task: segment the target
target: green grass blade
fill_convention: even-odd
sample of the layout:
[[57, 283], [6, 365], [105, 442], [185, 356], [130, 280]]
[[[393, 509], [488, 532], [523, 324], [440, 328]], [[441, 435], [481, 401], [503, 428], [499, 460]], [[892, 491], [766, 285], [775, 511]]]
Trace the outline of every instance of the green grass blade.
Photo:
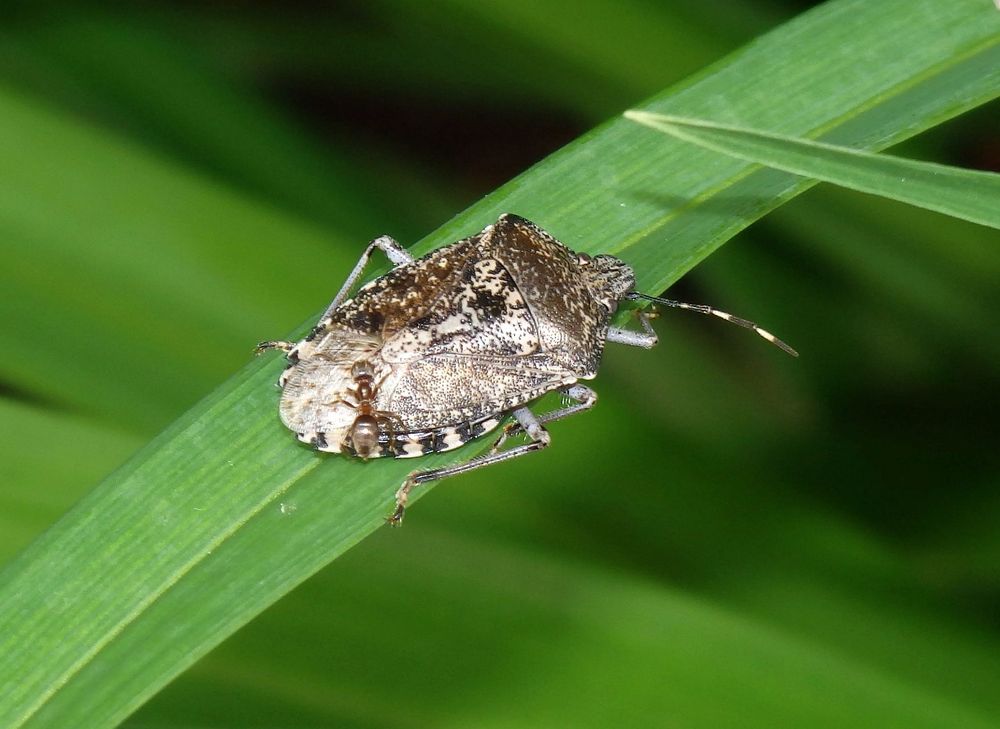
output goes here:
[[[61, 515], [93, 485], [122, 463], [142, 445], [142, 439], [79, 418], [0, 398], [0, 502], [0, 564], [8, 559]], [[58, 444], [59, 457], [53, 457], [53, 444]]]
[[[117, 723], [172, 677], [283, 594], [379, 526], [391, 503], [391, 494], [413, 464], [402, 462], [363, 463], [319, 456], [297, 445], [277, 421], [273, 386], [281, 363], [273, 359], [253, 362], [177, 422], [92, 493], [0, 575], [0, 727], [43, 727], [73, 723], [102, 728]], [[841, 142], [871, 148], [888, 145], [995, 95], [979, 64], [999, 40], [975, 0], [876, 3], [842, 0], [808, 13], [688, 83], [655, 99], [647, 108], [699, 116], [722, 116], [801, 137], [827, 130]], [[655, 137], [625, 120], [614, 120], [524, 174], [428, 237], [418, 248], [423, 251], [475, 230], [506, 210], [532, 217], [576, 250], [617, 252], [637, 267], [643, 289], [660, 290], [758, 217], [809, 185], [801, 179]], [[432, 466], [470, 457], [466, 449], [449, 457], [423, 459]], [[778, 79], [799, 90], [796, 94], [775, 91]], [[302, 266], [323, 267], [310, 259]]]
[[326, 271], [300, 261], [327, 261], [332, 266], [350, 266], [349, 242], [335, 230], [317, 228], [167, 161], [135, 144], [60, 116], [36, 102], [0, 87], [0, 320], [0, 372], [7, 382], [39, 399], [96, 416], [140, 432], [157, 432], [244, 361], [259, 337], [260, 326], [277, 327], [305, 317], [331, 287]]
[[[1000, 174], [966, 169], [879, 154], [805, 139], [799, 139], [701, 120], [630, 110], [623, 116], [638, 123], [711, 150], [787, 172], [900, 201], [991, 227], [1000, 228]], [[997, 73], [997, 93], [1000, 94], [1000, 69]]]

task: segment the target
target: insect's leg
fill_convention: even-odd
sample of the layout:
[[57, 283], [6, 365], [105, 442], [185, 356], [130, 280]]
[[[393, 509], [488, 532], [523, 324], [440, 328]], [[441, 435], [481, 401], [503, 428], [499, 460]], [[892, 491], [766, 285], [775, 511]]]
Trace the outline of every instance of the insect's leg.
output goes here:
[[384, 434], [387, 438], [386, 445], [390, 452], [397, 433], [406, 430], [399, 416], [393, 413], [382, 411], [376, 411], [375, 415], [380, 434]]
[[513, 415], [532, 441], [499, 453], [489, 453], [452, 466], [411, 473], [396, 493], [396, 507], [393, 513], [387, 520], [390, 525], [398, 525], [402, 520], [410, 491], [417, 485], [442, 479], [515, 458], [547, 447], [550, 442], [550, 435], [537, 418], [526, 406], [513, 411]]
[[[578, 384], [559, 389], [564, 396], [577, 402], [571, 405], [536, 416], [540, 425], [562, 419], [591, 408], [597, 403], [597, 393], [588, 387]], [[515, 421], [505, 426], [501, 434], [492, 446], [491, 453], [497, 453], [508, 438], [520, 433], [523, 429], [519, 421]]]
[[275, 349], [280, 350], [286, 354], [295, 346], [295, 343], [286, 341], [262, 341], [255, 346], [255, 354], [259, 355], [268, 350]]
[[321, 320], [327, 317], [332, 311], [340, 306], [347, 297], [350, 291], [361, 277], [374, 249], [377, 248], [383, 251], [392, 263], [397, 266], [412, 262], [414, 258], [402, 245], [389, 236], [385, 235], [371, 241], [362, 254], [354, 268], [348, 276], [342, 287], [321, 318]]
[[659, 315], [654, 311], [637, 311], [636, 315], [644, 331], [639, 332], [619, 327], [612, 326], [608, 328], [606, 341], [613, 342], [650, 349], [658, 343], [658, 338], [649, 320]]

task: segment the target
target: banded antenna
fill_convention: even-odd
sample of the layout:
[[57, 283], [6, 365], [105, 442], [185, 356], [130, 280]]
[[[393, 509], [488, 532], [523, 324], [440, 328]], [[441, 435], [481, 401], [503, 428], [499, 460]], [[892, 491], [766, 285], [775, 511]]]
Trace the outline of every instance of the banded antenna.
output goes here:
[[796, 350], [777, 337], [753, 322], [703, 304], [692, 304], [664, 298], [652, 296], [637, 292], [631, 292], [624, 297], [632, 301], [643, 299], [669, 307], [683, 309], [696, 312], [702, 314], [714, 316], [741, 327], [752, 330], [765, 340], [773, 344], [794, 357], [800, 356]]

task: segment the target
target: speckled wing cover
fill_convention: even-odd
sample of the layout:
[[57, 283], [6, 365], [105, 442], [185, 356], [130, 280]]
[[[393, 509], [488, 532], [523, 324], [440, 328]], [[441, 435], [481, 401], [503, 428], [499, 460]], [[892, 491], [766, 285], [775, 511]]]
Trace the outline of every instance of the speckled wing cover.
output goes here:
[[[434, 251], [426, 257], [398, 267], [367, 285], [317, 325], [308, 339], [299, 345], [298, 360], [285, 374], [281, 413], [284, 423], [301, 434], [324, 433], [333, 450], [353, 421], [355, 410], [339, 400], [352, 385], [351, 364], [366, 358], [375, 369], [377, 385], [376, 409], [393, 417], [395, 434], [441, 429], [445, 426], [481, 422], [520, 406], [557, 387], [595, 376], [602, 352], [610, 314], [597, 303], [578, 270], [577, 255], [530, 222], [513, 215], [505, 215], [479, 234]], [[462, 441], [478, 433], [463, 434]]]

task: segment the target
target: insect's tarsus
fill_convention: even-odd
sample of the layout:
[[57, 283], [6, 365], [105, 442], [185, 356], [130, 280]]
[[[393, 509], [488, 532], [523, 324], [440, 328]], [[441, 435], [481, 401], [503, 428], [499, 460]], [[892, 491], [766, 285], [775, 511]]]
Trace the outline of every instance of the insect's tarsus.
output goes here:
[[670, 307], [683, 309], [707, 315], [712, 315], [731, 323], [753, 331], [767, 341], [773, 344], [792, 356], [799, 357], [798, 352], [785, 342], [753, 322], [703, 304], [692, 304], [631, 291], [625, 298], [633, 301], [642, 299]]
[[279, 341], [262, 341], [256, 345], [254, 351], [255, 355], [259, 355], [266, 351], [273, 349], [277, 349], [287, 354], [295, 346], [295, 342]]

